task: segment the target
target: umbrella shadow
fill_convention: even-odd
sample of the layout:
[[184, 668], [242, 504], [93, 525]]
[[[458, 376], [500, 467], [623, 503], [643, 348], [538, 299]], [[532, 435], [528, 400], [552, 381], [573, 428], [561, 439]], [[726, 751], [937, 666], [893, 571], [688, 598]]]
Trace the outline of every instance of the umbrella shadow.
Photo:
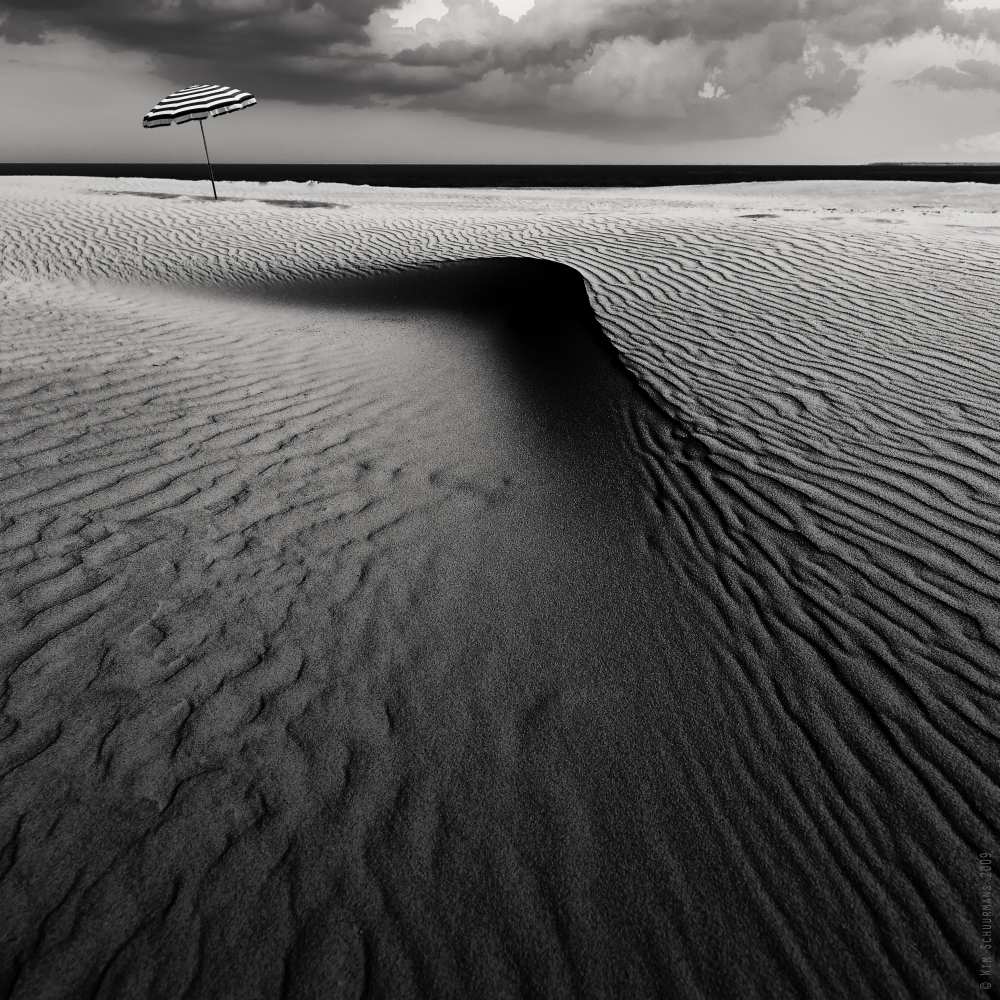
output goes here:
[[109, 197], [128, 196], [142, 197], [154, 199], [170, 200], [179, 198], [184, 196], [179, 194], [163, 192], [114, 191], [104, 191], [97, 189], [90, 189], [87, 193], [104, 195]]
[[207, 195], [201, 195], [182, 192], [160, 192], [124, 190], [118, 191], [105, 191], [91, 188], [91, 193], [114, 197], [127, 196], [160, 200], [176, 200], [188, 202], [221, 202], [262, 204], [280, 208], [298, 208], [347, 209], [351, 207], [346, 204], [315, 200], [243, 197], [233, 196], [221, 196], [217, 198]]
[[320, 201], [297, 199], [252, 199], [256, 202], [282, 208], [304, 208], [347, 209], [351, 207], [344, 203], [339, 203]]
[[91, 189], [88, 193], [103, 195], [109, 197], [134, 197], [161, 200], [201, 201], [222, 201], [235, 202], [251, 200], [229, 196], [223, 196], [216, 199], [211, 196], [203, 195], [197, 195], [181, 192], [160, 192], [127, 190], [109, 191], [97, 189]]

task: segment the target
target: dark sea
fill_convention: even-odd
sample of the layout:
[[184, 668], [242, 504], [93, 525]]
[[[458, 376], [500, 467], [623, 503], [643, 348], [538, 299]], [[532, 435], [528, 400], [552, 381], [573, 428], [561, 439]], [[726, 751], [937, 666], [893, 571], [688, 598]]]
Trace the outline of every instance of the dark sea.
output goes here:
[[[214, 165], [216, 180], [258, 182], [309, 181], [397, 187], [492, 188], [578, 188], [643, 187], [746, 182], [832, 180], [973, 182], [1000, 183], [1000, 164], [906, 163], [879, 163], [855, 165], [604, 165], [412, 164], [230, 163]], [[10, 163], [0, 164], [0, 175], [136, 176], [154, 178], [203, 179], [207, 171], [204, 163]]]

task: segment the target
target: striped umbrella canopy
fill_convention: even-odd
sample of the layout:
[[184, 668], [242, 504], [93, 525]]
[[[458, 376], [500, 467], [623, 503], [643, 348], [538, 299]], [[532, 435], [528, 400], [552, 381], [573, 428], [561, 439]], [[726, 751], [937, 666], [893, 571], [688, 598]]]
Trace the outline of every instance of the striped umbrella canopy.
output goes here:
[[186, 87], [167, 95], [142, 117], [143, 128], [154, 128], [198, 120], [212, 183], [213, 195], [217, 198], [214, 174], [205, 137], [203, 123], [204, 119], [234, 112], [256, 104], [256, 98], [248, 92], [229, 87], [212, 84], [205, 84]]

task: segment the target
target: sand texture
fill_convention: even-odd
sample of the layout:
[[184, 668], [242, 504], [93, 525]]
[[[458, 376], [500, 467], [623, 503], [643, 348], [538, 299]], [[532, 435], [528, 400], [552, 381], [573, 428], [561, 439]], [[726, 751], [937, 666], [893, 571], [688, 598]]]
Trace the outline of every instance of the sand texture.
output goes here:
[[1000, 821], [1000, 192], [977, 186], [808, 184], [617, 192], [392, 191], [341, 186], [222, 184], [218, 203], [200, 185], [164, 180], [0, 179], [0, 996], [202, 998], [466, 997], [941, 998], [976, 994], [980, 941], [980, 852], [995, 852]]

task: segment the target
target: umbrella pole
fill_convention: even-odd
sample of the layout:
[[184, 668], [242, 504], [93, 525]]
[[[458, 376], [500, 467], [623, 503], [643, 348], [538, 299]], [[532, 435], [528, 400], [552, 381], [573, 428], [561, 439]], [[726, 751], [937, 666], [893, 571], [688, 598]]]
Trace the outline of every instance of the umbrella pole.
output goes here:
[[201, 130], [201, 134], [205, 151], [206, 159], [208, 163], [213, 192], [215, 200], [218, 198], [216, 188], [213, 169], [209, 154], [203, 126], [203, 120], [199, 118], [199, 125]]

